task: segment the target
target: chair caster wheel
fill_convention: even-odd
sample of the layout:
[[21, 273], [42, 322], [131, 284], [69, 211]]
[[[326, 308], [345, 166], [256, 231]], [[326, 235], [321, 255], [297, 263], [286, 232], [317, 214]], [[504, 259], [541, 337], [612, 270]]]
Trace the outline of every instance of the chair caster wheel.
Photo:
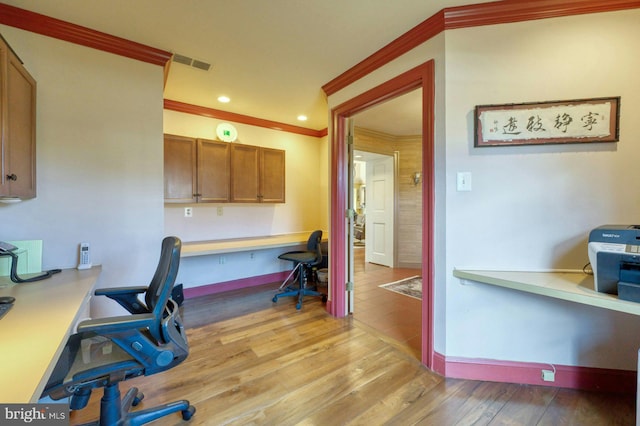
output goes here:
[[138, 392], [134, 398], [132, 402], [132, 406], [134, 406], [134, 407], [140, 404], [140, 402], [144, 399], [144, 395], [142, 392]]
[[277, 296], [275, 296], [272, 298], [272, 302], [275, 303], [276, 303], [278, 299]]
[[190, 405], [187, 409], [182, 411], [181, 413], [182, 415], [182, 419], [186, 421], [190, 420], [195, 413], [196, 412], [196, 408], [194, 406]]
[[328, 299], [329, 298], [325, 295], [323, 295], [321, 299], [322, 301], [322, 303], [326, 303]]
[[296, 304], [296, 309], [299, 310], [301, 309], [302, 305], [299, 303]]

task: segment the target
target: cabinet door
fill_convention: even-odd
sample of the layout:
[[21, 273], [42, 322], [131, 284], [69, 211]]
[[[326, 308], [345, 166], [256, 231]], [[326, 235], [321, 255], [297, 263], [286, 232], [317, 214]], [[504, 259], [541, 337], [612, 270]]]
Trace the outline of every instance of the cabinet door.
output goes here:
[[164, 140], [164, 197], [166, 203], [191, 203], [197, 201], [197, 191], [196, 184], [197, 180], [196, 169], [196, 141], [195, 139], [171, 135], [165, 135]]
[[198, 186], [199, 202], [228, 202], [230, 198], [230, 144], [225, 142], [221, 142], [202, 139], [198, 139], [197, 157], [198, 171]]
[[261, 148], [260, 163], [260, 177], [261, 187], [260, 192], [261, 202], [268, 203], [285, 203], [285, 151], [281, 150], [265, 148]]
[[2, 86], [1, 92], [2, 136], [2, 175], [0, 181], [0, 196], [19, 197], [25, 199], [36, 197], [36, 140], [35, 136], [36, 122], [36, 83], [23, 66], [21, 62], [10, 50], [7, 45], [1, 44], [0, 49], [1, 63], [0, 79]]
[[259, 147], [254, 146], [231, 144], [231, 202], [240, 202], [255, 203], [260, 202], [259, 165]]

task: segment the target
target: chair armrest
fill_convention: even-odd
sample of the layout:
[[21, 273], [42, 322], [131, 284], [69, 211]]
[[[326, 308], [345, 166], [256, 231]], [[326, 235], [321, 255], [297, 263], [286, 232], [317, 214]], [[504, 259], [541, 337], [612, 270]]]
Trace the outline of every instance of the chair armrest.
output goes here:
[[146, 286], [130, 286], [126, 287], [118, 287], [100, 288], [95, 290], [94, 295], [104, 295], [108, 297], [113, 295], [134, 294], [138, 294], [146, 292], [147, 288]]
[[82, 321], [77, 328], [78, 333], [87, 333], [92, 332], [101, 335], [107, 335], [124, 331], [138, 330], [143, 328], [147, 328], [151, 326], [155, 320], [154, 314], [135, 314], [133, 315], [111, 317], [96, 319]]
[[138, 295], [143, 294], [147, 291], [147, 287], [143, 286], [131, 286], [127, 287], [103, 288], [95, 290], [94, 294], [98, 296], [105, 296], [115, 301], [123, 307], [129, 312], [133, 314], [141, 314], [150, 312], [145, 304], [138, 299]]

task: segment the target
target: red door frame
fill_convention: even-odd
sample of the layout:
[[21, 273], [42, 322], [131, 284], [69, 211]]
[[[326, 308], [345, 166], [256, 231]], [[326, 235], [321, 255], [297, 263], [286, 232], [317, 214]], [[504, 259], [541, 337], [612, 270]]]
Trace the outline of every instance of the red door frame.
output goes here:
[[328, 310], [333, 316], [342, 317], [346, 315], [345, 304], [346, 253], [347, 229], [345, 213], [347, 209], [347, 184], [348, 162], [344, 129], [348, 118], [371, 107], [416, 89], [422, 88], [422, 107], [423, 111], [422, 130], [422, 146], [423, 150], [422, 167], [423, 172], [422, 259], [423, 294], [422, 305], [422, 361], [428, 368], [432, 368], [434, 355], [433, 342], [434, 248], [434, 209], [435, 197], [434, 164], [434, 146], [435, 70], [434, 61], [431, 60], [351, 99], [332, 109], [331, 114], [331, 199], [329, 248], [330, 256], [329, 268], [331, 277], [340, 277], [331, 281], [331, 299], [328, 304]]

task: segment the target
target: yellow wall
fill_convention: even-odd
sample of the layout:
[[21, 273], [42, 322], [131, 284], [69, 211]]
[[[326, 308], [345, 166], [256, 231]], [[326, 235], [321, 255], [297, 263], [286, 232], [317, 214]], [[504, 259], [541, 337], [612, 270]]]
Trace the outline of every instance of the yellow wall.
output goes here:
[[[238, 140], [232, 143], [262, 146], [286, 150], [286, 202], [282, 204], [269, 204], [199, 203], [189, 204], [193, 209], [193, 217], [184, 218], [184, 204], [164, 204], [165, 233], [179, 236], [185, 241], [197, 241], [274, 235], [301, 232], [310, 232], [316, 229], [328, 230], [327, 216], [328, 207], [326, 138], [317, 138], [238, 123], [232, 123], [238, 131]], [[278, 251], [249, 252], [224, 256], [224, 261], [215, 256], [188, 259], [184, 263], [178, 280], [188, 287], [239, 279], [289, 269], [291, 265], [277, 260]], [[173, 111], [164, 110], [164, 133], [217, 140], [215, 132], [220, 120]], [[222, 207], [222, 216], [218, 215], [218, 207]]]

